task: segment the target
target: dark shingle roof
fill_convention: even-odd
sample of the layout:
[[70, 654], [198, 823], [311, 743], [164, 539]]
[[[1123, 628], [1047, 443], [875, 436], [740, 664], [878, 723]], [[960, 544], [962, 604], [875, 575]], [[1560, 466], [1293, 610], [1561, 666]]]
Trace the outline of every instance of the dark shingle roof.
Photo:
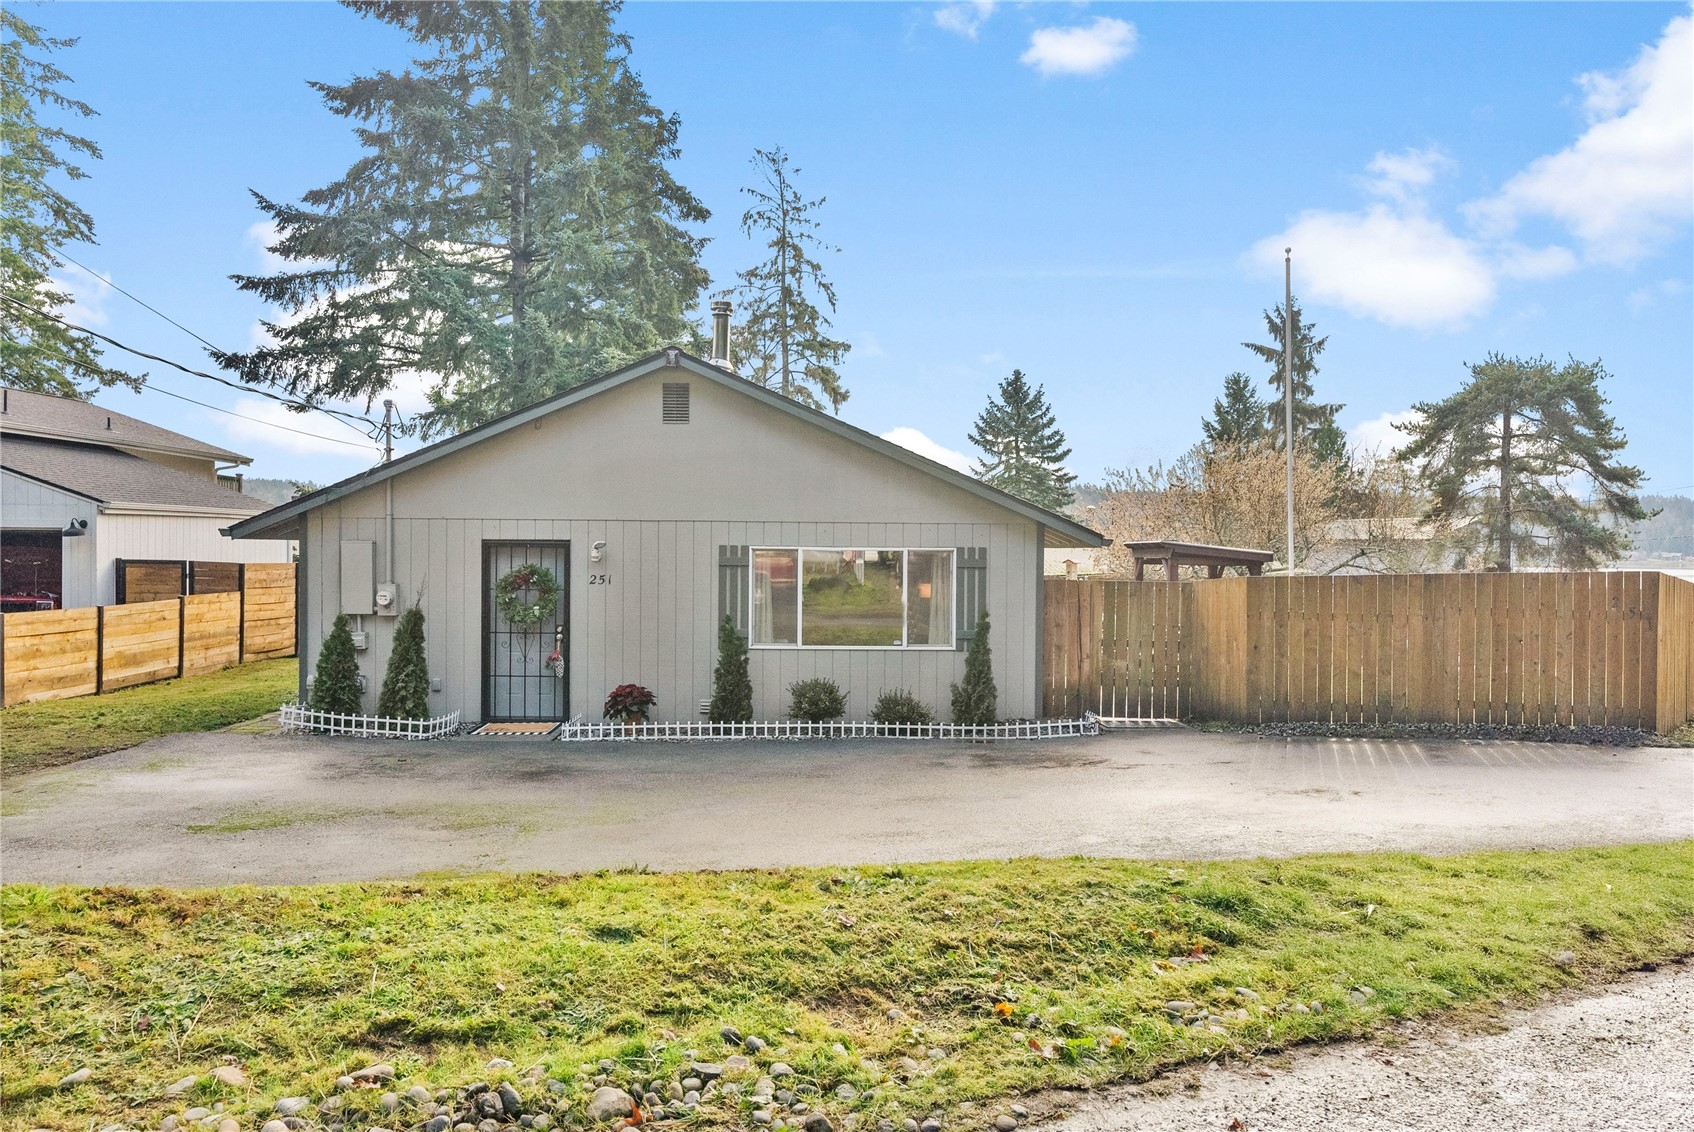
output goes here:
[[7, 388], [5, 392], [5, 411], [0, 414], [0, 433], [83, 441], [88, 443], [169, 453], [242, 464], [251, 463], [250, 458], [194, 439], [90, 402]]
[[13, 434], [0, 439], [0, 467], [103, 503], [219, 510], [231, 514], [255, 514], [265, 510], [268, 504], [206, 479], [106, 447], [24, 437]]

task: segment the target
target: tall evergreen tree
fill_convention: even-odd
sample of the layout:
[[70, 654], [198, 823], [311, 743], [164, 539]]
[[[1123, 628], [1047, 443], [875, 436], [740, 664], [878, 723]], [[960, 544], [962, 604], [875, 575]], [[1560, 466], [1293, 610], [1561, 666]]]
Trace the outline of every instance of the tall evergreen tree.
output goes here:
[[827, 198], [808, 201], [797, 190], [793, 178], [800, 172], [780, 145], [769, 151], [756, 149], [752, 160], [761, 183], [741, 190], [755, 202], [742, 216], [741, 225], [745, 235], [764, 239], [768, 258], [738, 274], [739, 285], [731, 291], [741, 308], [734, 351], [739, 374], [813, 408], [822, 409], [825, 401], [836, 414], [849, 395], [837, 370], [851, 345], [828, 336], [830, 318], [817, 306], [820, 299], [832, 313], [836, 307], [835, 292], [815, 254], [840, 251], [820, 240], [815, 213]]
[[992, 397], [975, 422], [968, 440], [986, 454], [974, 470], [978, 479], [1050, 510], [1062, 509], [1075, 501], [1072, 486], [1077, 478], [1061, 466], [1071, 453], [1045, 399], [1044, 386], [1031, 387], [1020, 370], [1016, 370], [999, 385], [999, 399]]
[[1241, 445], [1255, 443], [1263, 438], [1266, 432], [1264, 423], [1265, 403], [1253, 386], [1251, 379], [1237, 371], [1225, 377], [1223, 398], [1214, 400], [1212, 418], [1202, 421], [1202, 430], [1208, 447]]
[[287, 317], [265, 324], [274, 344], [216, 358], [249, 382], [277, 385], [297, 397], [374, 401], [404, 372], [423, 372], [435, 381], [419, 428], [425, 436], [460, 430], [550, 395], [690, 333], [687, 312], [708, 280], [697, 260], [703, 241], [681, 227], [709, 213], [665, 167], [677, 154], [678, 120], [655, 108], [629, 62], [630, 40], [613, 29], [616, 0], [571, 4], [524, 0], [469, 4], [344, 0], [353, 10], [402, 29], [426, 52], [401, 74], [382, 71], [341, 84], [313, 83], [332, 112], [351, 120], [365, 152], [343, 176], [292, 205], [254, 194], [278, 233], [270, 250], [298, 266], [272, 276], [235, 276], [238, 286], [287, 311]]
[[[1313, 381], [1319, 370], [1317, 359], [1327, 344], [1327, 337], [1316, 337], [1313, 323], [1303, 319], [1300, 303], [1296, 299], [1292, 304], [1294, 323], [1292, 366], [1294, 385], [1294, 433], [1311, 445], [1315, 457], [1322, 462], [1332, 462], [1346, 456], [1345, 435], [1335, 421], [1336, 415], [1345, 405], [1316, 402]], [[1284, 338], [1285, 317], [1282, 305], [1278, 304], [1273, 310], [1263, 312], [1269, 343], [1246, 342], [1241, 344], [1272, 367], [1268, 378], [1275, 395], [1265, 401], [1263, 411], [1267, 434], [1279, 449], [1285, 448], [1284, 365], [1285, 361]]]
[[1553, 562], [1566, 569], [1590, 569], [1620, 557], [1629, 547], [1627, 533], [1617, 525], [1649, 518], [1637, 494], [1643, 475], [1640, 469], [1616, 462], [1627, 441], [1608, 412], [1598, 383], [1609, 376], [1600, 364], [1570, 360], [1560, 368], [1542, 358], [1520, 359], [1493, 353], [1472, 368], [1467, 385], [1441, 402], [1416, 404], [1417, 419], [1402, 427], [1412, 438], [1395, 456], [1414, 463], [1433, 500], [1426, 517], [1450, 525], [1459, 543], [1481, 551], [1496, 569], [1511, 571], [1515, 560]]
[[386, 718], [421, 720], [429, 717], [429, 682], [424, 630], [425, 616], [416, 604], [402, 612], [396, 625], [393, 643], [377, 705], [377, 715]]
[[63, 396], [81, 396], [85, 388], [123, 384], [139, 387], [142, 379], [101, 363], [102, 351], [94, 340], [48, 316], [72, 319], [73, 296], [50, 273], [65, 266], [57, 250], [71, 242], [95, 242], [93, 218], [52, 182], [59, 179], [74, 182], [89, 176], [78, 161], [100, 159], [100, 150], [93, 141], [37, 119], [38, 108], [84, 118], [97, 114], [90, 106], [61, 92], [72, 79], [46, 59], [52, 52], [73, 47], [77, 40], [49, 38], [9, 7], [0, 8], [0, 373], [11, 387]]

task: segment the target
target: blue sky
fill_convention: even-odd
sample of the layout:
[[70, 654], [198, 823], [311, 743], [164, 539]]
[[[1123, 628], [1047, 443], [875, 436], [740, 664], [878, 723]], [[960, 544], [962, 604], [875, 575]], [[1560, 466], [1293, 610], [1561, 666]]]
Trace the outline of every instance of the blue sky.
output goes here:
[[[1175, 456], [1191, 444], [1228, 371], [1264, 375], [1239, 342], [1264, 336], [1260, 311], [1281, 299], [1280, 247], [1295, 245], [1295, 290], [1330, 342], [1317, 383], [1323, 399], [1346, 403], [1340, 422], [1367, 442], [1387, 435], [1384, 419], [1454, 390], [1487, 351], [1602, 359], [1615, 378], [1607, 390], [1650, 490], [1694, 494], [1694, 246], [1694, 57], [1686, 5], [1277, 5], [633, 3], [619, 16], [654, 102], [683, 119], [677, 176], [712, 209], [706, 265], [722, 285], [752, 254], [737, 227], [753, 147], [784, 144], [802, 168], [801, 190], [828, 198], [821, 223], [842, 252], [826, 259], [841, 298], [835, 326], [851, 343], [843, 418], [873, 431], [916, 430], [938, 448], [963, 453], [972, 416], [1013, 365], [1047, 387], [1083, 478]], [[265, 309], [226, 280], [265, 266], [248, 189], [287, 200], [340, 174], [357, 154], [347, 123], [328, 113], [305, 84], [406, 63], [401, 35], [329, 3], [245, 4], [20, 4], [24, 18], [82, 42], [56, 59], [102, 116], [82, 126], [106, 151], [74, 196], [95, 215], [100, 244], [70, 254], [219, 345], [248, 346]], [[253, 474], [328, 481], [361, 470], [367, 454], [145, 393], [106, 392], [102, 403], [254, 455]], [[208, 369], [197, 341], [73, 271], [81, 317], [123, 341]], [[358, 441], [325, 420], [278, 415], [260, 400], [151, 365], [155, 384], [257, 418]]]

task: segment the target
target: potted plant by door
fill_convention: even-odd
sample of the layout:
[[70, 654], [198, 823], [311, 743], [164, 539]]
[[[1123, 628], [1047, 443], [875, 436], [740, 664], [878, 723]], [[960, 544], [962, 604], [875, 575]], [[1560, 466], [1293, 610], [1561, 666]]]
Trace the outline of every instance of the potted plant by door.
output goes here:
[[603, 718], [622, 722], [631, 733], [640, 725], [646, 723], [650, 710], [656, 703], [656, 698], [650, 690], [637, 684], [629, 683], [614, 688], [604, 703]]

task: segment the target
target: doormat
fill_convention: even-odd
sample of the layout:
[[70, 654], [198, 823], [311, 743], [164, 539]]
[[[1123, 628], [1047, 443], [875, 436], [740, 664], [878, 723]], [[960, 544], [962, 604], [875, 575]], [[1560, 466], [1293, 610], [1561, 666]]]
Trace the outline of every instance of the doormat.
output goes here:
[[534, 737], [549, 735], [560, 726], [557, 722], [498, 722], [484, 724], [472, 733], [473, 736], [511, 736]]

